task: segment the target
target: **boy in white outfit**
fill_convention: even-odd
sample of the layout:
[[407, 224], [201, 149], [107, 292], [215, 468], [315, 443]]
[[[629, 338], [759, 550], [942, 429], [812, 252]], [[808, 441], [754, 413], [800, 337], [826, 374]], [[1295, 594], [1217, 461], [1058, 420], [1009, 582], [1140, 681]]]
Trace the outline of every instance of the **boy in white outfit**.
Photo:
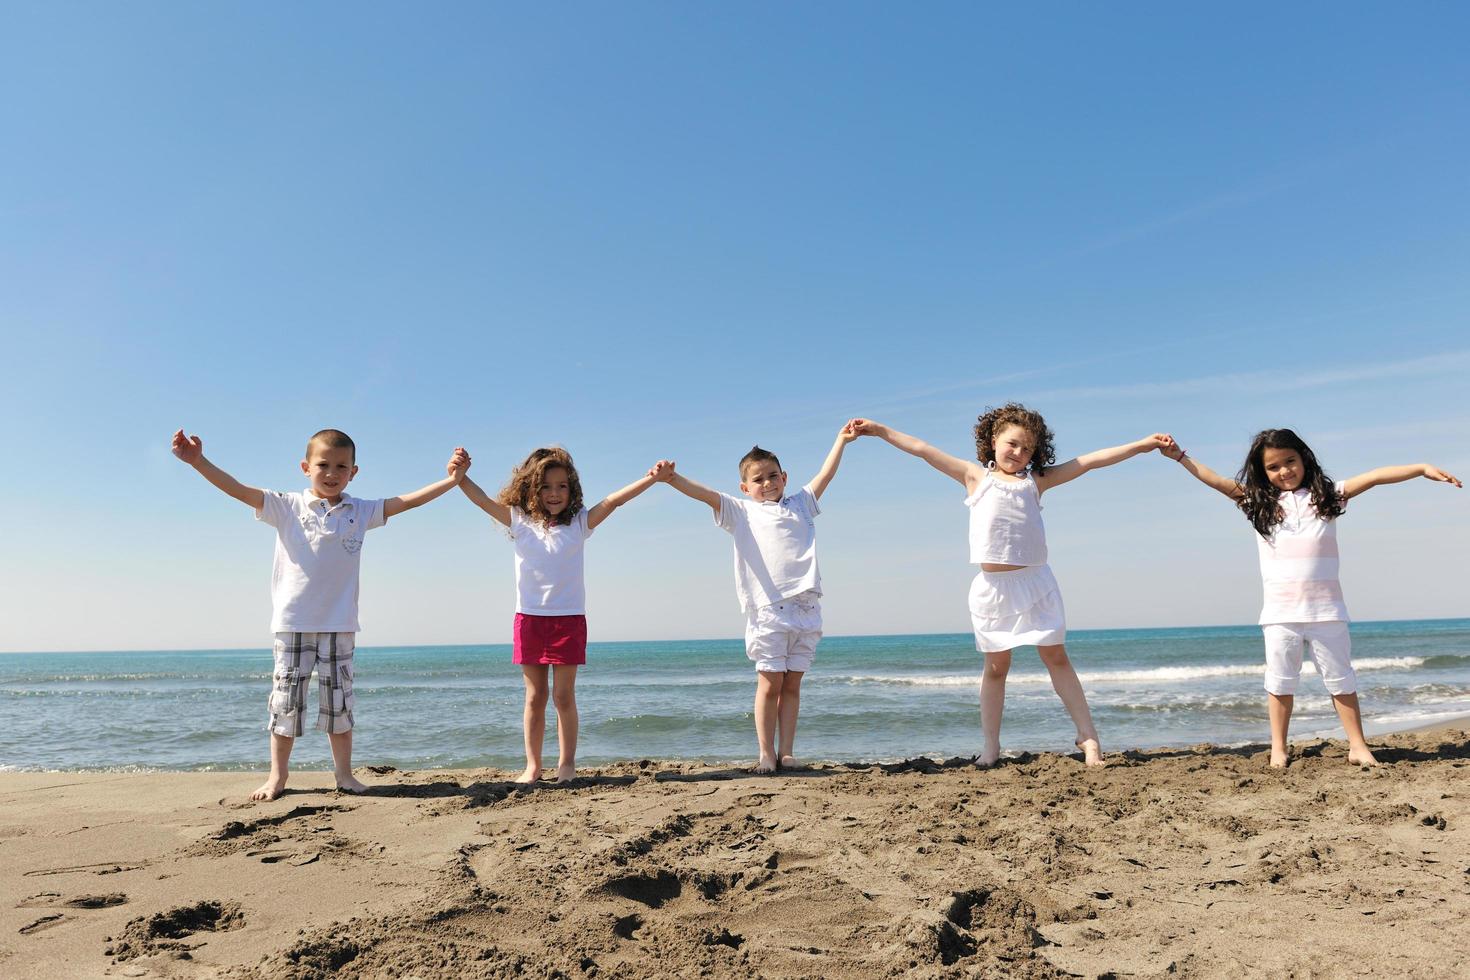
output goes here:
[[205, 458], [199, 436], [185, 436], [182, 429], [173, 435], [172, 452], [220, 490], [254, 509], [257, 519], [274, 526], [277, 535], [272, 580], [274, 668], [267, 727], [271, 733], [270, 776], [251, 796], [256, 800], [273, 800], [284, 791], [294, 739], [303, 735], [307, 688], [315, 666], [319, 684], [319, 710], [316, 726], [329, 734], [337, 788], [358, 794], [367, 788], [352, 773], [353, 652], [357, 633], [360, 554], [365, 534], [397, 514], [435, 499], [460, 482], [470, 457], [457, 447], [449, 463], [450, 476], [412, 493], [380, 500], [363, 500], [344, 493], [347, 485], [357, 473], [354, 442], [342, 431], [323, 429], [310, 438], [300, 469], [309, 477], [308, 490], [296, 492], [269, 491], [244, 485]]
[[775, 455], [756, 446], [740, 460], [742, 499], [716, 491], [683, 477], [671, 464], [655, 478], [712, 507], [716, 524], [733, 536], [737, 596], [747, 617], [746, 649], [758, 672], [754, 711], [759, 750], [758, 774], [798, 765], [793, 755], [802, 677], [811, 666], [822, 629], [820, 598], [822, 592], [815, 545], [815, 518], [820, 512], [818, 500], [836, 474], [845, 446], [857, 436], [850, 426], [843, 426], [818, 474], [796, 494], [786, 495], [787, 476]]

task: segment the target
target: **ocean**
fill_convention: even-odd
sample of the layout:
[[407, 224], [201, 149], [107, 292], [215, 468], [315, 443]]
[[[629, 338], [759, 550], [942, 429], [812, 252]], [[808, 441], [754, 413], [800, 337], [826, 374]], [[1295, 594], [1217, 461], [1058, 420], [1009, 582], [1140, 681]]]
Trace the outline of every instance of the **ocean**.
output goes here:
[[[0, 654], [0, 770], [262, 770], [267, 763], [266, 700], [271, 674], [271, 652], [259, 650]], [[981, 662], [969, 635], [826, 637], [804, 682], [797, 752], [807, 760], [880, 761], [923, 755], [939, 758], [974, 755], [979, 749], [978, 687]], [[1266, 741], [1267, 731], [1260, 630], [1252, 627], [1070, 631], [1067, 645], [1089, 699], [1105, 750]], [[752, 708], [754, 673], [739, 639], [592, 644], [576, 685], [582, 724], [579, 765], [648, 758], [740, 762], [754, 759]], [[522, 767], [521, 713], [523, 686], [508, 645], [357, 648], [355, 763], [403, 768]], [[1470, 619], [1354, 623], [1352, 651], [1369, 735], [1470, 715]], [[1033, 649], [1016, 651], [1008, 683], [1002, 738], [1007, 751], [1072, 751], [1073, 730]], [[1296, 703], [1292, 737], [1342, 737], [1330, 700], [1308, 665]], [[326, 737], [310, 729], [293, 753], [293, 768], [330, 768]], [[548, 709], [547, 760], [555, 762], [554, 710]], [[311, 685], [309, 722], [315, 719], [316, 684]]]

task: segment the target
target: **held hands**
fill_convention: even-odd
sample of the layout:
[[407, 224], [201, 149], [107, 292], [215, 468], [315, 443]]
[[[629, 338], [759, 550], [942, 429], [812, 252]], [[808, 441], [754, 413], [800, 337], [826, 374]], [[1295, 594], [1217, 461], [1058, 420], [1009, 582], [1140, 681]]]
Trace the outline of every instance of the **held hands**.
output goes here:
[[1168, 450], [1175, 447], [1174, 439], [1169, 435], [1164, 433], [1155, 433], [1137, 442], [1141, 452], [1148, 452], [1158, 450], [1168, 456]]
[[855, 420], [850, 420], [842, 426], [838, 434], [838, 440], [845, 444], [850, 443], [858, 438], [859, 434], [854, 427]]
[[471, 457], [463, 447], [456, 447], [446, 467], [447, 474], [457, 485], [463, 480], [471, 464]]
[[1425, 464], [1423, 475], [1425, 478], [1439, 482], [1449, 483], [1458, 488], [1464, 488], [1461, 480], [1452, 475], [1441, 470], [1429, 464]]
[[1164, 434], [1163, 438], [1167, 440], [1167, 444], [1159, 447], [1161, 454], [1168, 458], [1177, 462], [1182, 461], [1187, 454], [1183, 447], [1176, 442], [1171, 435]]
[[843, 428], [843, 433], [851, 433], [850, 440], [863, 436], [873, 436], [882, 437], [886, 427], [879, 423], [865, 418], [852, 418]]
[[675, 462], [670, 460], [659, 460], [651, 467], [646, 476], [657, 482], [669, 483], [675, 474]]
[[202, 458], [202, 440], [196, 435], [186, 437], [184, 432], [181, 428], [173, 435], [171, 447], [172, 453], [183, 462], [192, 466], [198, 463]]

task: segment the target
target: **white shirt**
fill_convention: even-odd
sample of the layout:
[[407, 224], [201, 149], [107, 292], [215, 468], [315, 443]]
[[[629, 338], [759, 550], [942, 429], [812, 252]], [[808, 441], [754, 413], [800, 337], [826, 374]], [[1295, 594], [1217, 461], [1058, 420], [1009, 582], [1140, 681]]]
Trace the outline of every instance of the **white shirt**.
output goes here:
[[511, 508], [510, 534], [514, 542], [518, 613], [539, 616], [560, 616], [585, 615], [584, 541], [593, 532], [588, 526], [588, 511], [584, 508], [579, 510], [570, 523], [546, 525], [530, 520], [517, 508]]
[[[1263, 583], [1264, 602], [1259, 624], [1347, 621], [1348, 616], [1339, 580], [1339, 555], [1336, 534], [1336, 520], [1323, 520], [1312, 505], [1308, 489], [1280, 493], [1279, 502], [1285, 517], [1269, 539], [1256, 535]], [[1335, 485], [1339, 495], [1343, 494], [1345, 485], [1340, 482]]]
[[816, 554], [814, 517], [821, 513], [816, 498], [808, 485], [796, 494], [777, 501], [758, 501], [719, 493], [721, 507], [714, 523], [732, 534], [734, 541], [734, 564], [737, 594], [743, 610], [748, 614], [759, 608], [807, 591], [822, 593]]
[[383, 500], [365, 500], [344, 494], [335, 505], [308, 490], [297, 492], [266, 491], [256, 518], [277, 529], [272, 578], [272, 632], [355, 632], [360, 629], [358, 618], [360, 554], [366, 531], [385, 524]]
[[988, 472], [975, 491], [964, 500], [970, 512], [969, 523], [970, 563], [975, 564], [990, 563], [1035, 566], [1046, 565], [1048, 554], [1038, 488], [1031, 474], [1019, 481], [1005, 481]]

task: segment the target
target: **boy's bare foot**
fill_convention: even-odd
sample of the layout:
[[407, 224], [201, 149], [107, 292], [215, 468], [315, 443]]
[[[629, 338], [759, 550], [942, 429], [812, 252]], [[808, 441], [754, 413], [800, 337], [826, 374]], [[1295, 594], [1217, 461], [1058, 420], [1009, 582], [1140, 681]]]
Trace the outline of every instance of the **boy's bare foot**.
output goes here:
[[781, 769], [799, 769], [804, 768], [794, 755], [787, 754], [780, 756], [778, 766]]
[[[1287, 767], [1288, 763], [1288, 755], [1287, 750], [1272, 748], [1270, 755], [1270, 767], [1283, 769]], [[1349, 757], [1351, 761], [1351, 752]]]
[[1360, 749], [1354, 749], [1350, 748], [1348, 755], [1348, 760], [1350, 764], [1366, 767], [1375, 767], [1381, 765], [1366, 745]]
[[1075, 744], [1084, 754], [1084, 764], [1090, 766], [1101, 766], [1105, 765], [1099, 742], [1096, 738], [1086, 738], [1076, 740]]
[[353, 794], [360, 794], [366, 792], [368, 788], [366, 785], [349, 773], [346, 777], [337, 777], [336, 783], [338, 790]]
[[996, 764], [1000, 757], [1001, 751], [998, 745], [992, 749], [986, 749], [980, 755], [976, 757], [975, 764], [984, 768], [988, 768]]
[[776, 772], [777, 768], [777, 761], [773, 756], [762, 754], [753, 770], [757, 774], [768, 774]]
[[251, 794], [251, 799], [257, 801], [270, 801], [279, 797], [283, 791], [286, 783], [286, 776], [277, 777], [273, 775]]
[[571, 764], [564, 764], [557, 767], [555, 779], [555, 783], [565, 783], [570, 781], [575, 778], [575, 767]]
[[524, 772], [513, 781], [517, 783], [534, 783], [540, 779], [542, 774], [542, 769], [538, 766], [530, 766], [528, 765]]

